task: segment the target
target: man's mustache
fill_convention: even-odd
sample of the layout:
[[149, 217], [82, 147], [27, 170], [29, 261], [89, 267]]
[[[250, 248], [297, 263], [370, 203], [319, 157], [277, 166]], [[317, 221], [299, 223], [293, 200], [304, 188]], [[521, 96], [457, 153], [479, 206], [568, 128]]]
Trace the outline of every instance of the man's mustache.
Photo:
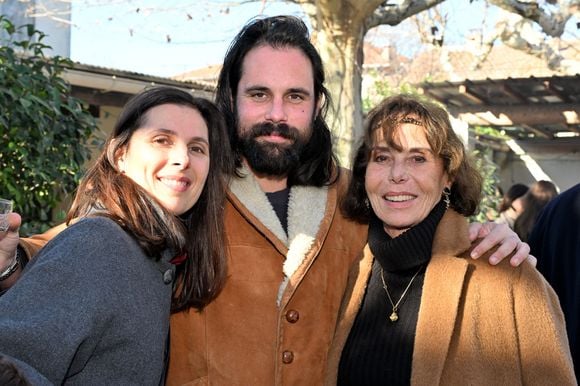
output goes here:
[[295, 141], [299, 138], [299, 132], [296, 128], [283, 123], [279, 124], [264, 122], [252, 126], [248, 136], [254, 138], [261, 136], [266, 136], [275, 134], [287, 139]]

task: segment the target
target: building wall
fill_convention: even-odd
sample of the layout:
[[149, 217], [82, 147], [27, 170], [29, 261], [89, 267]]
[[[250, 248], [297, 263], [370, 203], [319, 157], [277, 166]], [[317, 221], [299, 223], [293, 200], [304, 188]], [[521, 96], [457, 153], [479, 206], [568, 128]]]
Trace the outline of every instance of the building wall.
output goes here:
[[[97, 118], [97, 122], [99, 129], [98, 138], [104, 141], [109, 135], [112, 131], [115, 124], [122, 110], [120, 107], [108, 106], [100, 106], [99, 117]], [[92, 154], [91, 161], [94, 160], [95, 156], [99, 154], [102, 149], [92, 149]]]
[[519, 141], [518, 143], [525, 152], [524, 156], [519, 156], [512, 152], [496, 154], [496, 160], [500, 169], [501, 186], [505, 191], [514, 183], [523, 183], [529, 185], [540, 179], [545, 179], [541, 174], [535, 173], [534, 162], [538, 165], [540, 170], [562, 191], [580, 183], [580, 136], [575, 138], [534, 141]]

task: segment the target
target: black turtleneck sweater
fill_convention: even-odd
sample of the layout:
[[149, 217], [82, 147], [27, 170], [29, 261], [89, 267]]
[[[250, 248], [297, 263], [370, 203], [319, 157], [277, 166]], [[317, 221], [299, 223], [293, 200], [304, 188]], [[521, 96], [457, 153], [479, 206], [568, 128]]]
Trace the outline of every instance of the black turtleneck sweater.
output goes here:
[[[432, 243], [436, 227], [445, 211], [445, 203], [441, 200], [422, 222], [393, 239], [384, 231], [383, 224], [377, 217], [373, 218], [369, 225], [369, 246], [375, 258], [364, 298], [342, 353], [337, 382], [339, 386], [354, 385], [410, 385], [414, 340], [424, 278], [425, 268], [431, 257]], [[381, 276], [381, 269], [384, 273], [384, 278], [392, 300], [396, 304], [414, 275], [419, 272], [398, 307], [398, 321], [392, 322], [389, 318], [393, 308], [383, 287]]]

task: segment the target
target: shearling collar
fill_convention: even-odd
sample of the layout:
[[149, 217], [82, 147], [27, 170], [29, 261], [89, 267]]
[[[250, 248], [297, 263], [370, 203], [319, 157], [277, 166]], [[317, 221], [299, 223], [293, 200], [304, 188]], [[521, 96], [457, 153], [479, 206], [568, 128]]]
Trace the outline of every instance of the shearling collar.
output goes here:
[[284, 231], [280, 222], [272, 206], [251, 172], [245, 167], [241, 169], [244, 178], [233, 177], [230, 182], [230, 190], [246, 208], [253, 215], [283, 243], [288, 249], [283, 267], [285, 278], [280, 287], [278, 298], [278, 304], [289, 280], [303, 262], [314, 244], [325, 214], [328, 192], [328, 187], [294, 186], [290, 189], [288, 208], [288, 236]]

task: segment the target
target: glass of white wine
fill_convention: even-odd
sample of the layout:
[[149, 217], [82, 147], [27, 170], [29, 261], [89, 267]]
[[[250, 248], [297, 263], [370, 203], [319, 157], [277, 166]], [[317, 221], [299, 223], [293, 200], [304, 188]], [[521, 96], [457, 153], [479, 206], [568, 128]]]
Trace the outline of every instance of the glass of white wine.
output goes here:
[[0, 232], [4, 232], [8, 230], [9, 226], [8, 218], [8, 214], [12, 212], [13, 206], [13, 204], [11, 200], [0, 198]]

